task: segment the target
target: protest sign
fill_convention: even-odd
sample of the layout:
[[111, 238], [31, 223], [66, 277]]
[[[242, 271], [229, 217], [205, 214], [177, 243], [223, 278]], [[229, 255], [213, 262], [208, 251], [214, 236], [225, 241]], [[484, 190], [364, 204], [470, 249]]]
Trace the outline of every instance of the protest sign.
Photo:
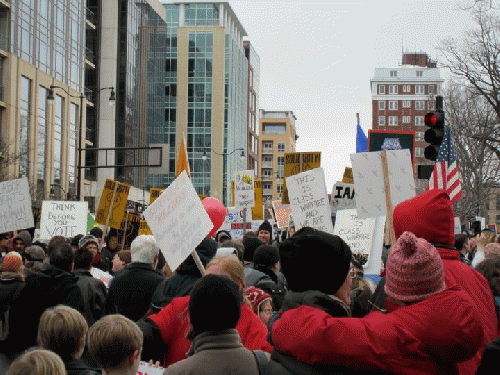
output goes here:
[[255, 188], [255, 204], [253, 208], [252, 206], [252, 219], [255, 220], [263, 220], [263, 203], [262, 180], [260, 179], [256, 179], [254, 180]]
[[138, 233], [138, 235], [144, 235], [142, 234], [152, 235], [151, 229], [149, 227], [146, 220], [141, 220], [140, 223]]
[[331, 213], [325, 183], [324, 172], [322, 168], [318, 168], [294, 175], [286, 179], [287, 183], [290, 202], [296, 230], [301, 228], [307, 226], [330, 233], [334, 232], [331, 217]]
[[273, 201], [272, 203], [276, 220], [277, 225], [279, 229], [282, 229], [288, 227], [289, 219], [292, 213], [291, 208], [289, 204], [284, 204], [280, 201]]
[[249, 208], [253, 207], [255, 203], [254, 182], [254, 170], [244, 170], [236, 173], [235, 184], [235, 188], [236, 206], [243, 208]]
[[355, 208], [356, 206], [355, 194], [354, 185], [350, 183], [337, 182], [334, 186], [332, 190], [331, 197], [331, 204], [332, 214], [340, 210]]
[[31, 207], [31, 198], [29, 190], [28, 180], [25, 176], [24, 178], [7, 181], [0, 183], [0, 233], [25, 229], [34, 227], [34, 222], [33, 213]]
[[174, 270], [182, 263], [210, 231], [213, 225], [186, 172], [184, 170], [179, 176], [148, 208], [143, 214], [161, 250], [171, 269]]
[[460, 234], [461, 232], [461, 222], [460, 217], [454, 217], [454, 233], [456, 234]]
[[352, 184], [353, 184], [353, 177], [352, 168], [350, 167], [345, 167], [345, 168], [342, 181], [343, 183]]
[[[243, 238], [243, 224], [244, 210], [237, 207], [227, 207], [227, 214], [223, 223], [219, 230], [225, 230], [229, 232], [233, 238]], [[247, 231], [252, 229], [252, 222], [251, 211], [247, 209], [246, 212], [246, 223]]]
[[299, 173], [321, 167], [320, 166], [321, 158], [321, 152], [295, 152], [293, 153], [285, 153], [284, 168], [284, 176], [285, 180], [283, 186], [282, 203], [286, 204], [290, 204], [288, 192], [286, 182], [286, 178]]
[[141, 361], [137, 371], [136, 375], [163, 375], [164, 370], [166, 369], [160, 366], [156, 368], [154, 364], [149, 364], [149, 363], [142, 361]]
[[125, 214], [126, 205], [130, 189], [129, 185], [108, 179], [106, 179], [98, 208], [96, 212], [95, 222], [116, 229], [120, 229], [121, 223]]
[[40, 238], [44, 240], [49, 240], [54, 236], [74, 237], [79, 234], [85, 235], [87, 232], [88, 208], [88, 202], [81, 201], [43, 201], [40, 222]]
[[150, 199], [149, 204], [151, 204], [160, 196], [163, 191], [163, 189], [157, 188], [150, 188]]

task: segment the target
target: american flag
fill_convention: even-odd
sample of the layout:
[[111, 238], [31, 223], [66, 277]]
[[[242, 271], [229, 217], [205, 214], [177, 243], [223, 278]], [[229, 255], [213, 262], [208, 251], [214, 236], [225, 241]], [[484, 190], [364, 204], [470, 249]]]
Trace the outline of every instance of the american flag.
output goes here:
[[441, 144], [433, 171], [430, 177], [427, 189], [428, 190], [437, 188], [446, 190], [450, 198], [452, 204], [456, 203], [462, 196], [461, 177], [456, 162], [456, 155], [450, 128], [446, 126], [444, 129], [444, 133], [443, 140]]

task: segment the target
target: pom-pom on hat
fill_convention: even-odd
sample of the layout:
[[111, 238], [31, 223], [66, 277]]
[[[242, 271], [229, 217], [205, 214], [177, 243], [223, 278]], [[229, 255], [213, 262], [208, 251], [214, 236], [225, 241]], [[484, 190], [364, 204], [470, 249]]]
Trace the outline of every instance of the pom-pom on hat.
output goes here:
[[2, 268], [3, 272], [19, 272], [23, 263], [22, 257], [18, 252], [12, 251], [3, 257]]
[[206, 275], [199, 280], [192, 289], [190, 296], [189, 307], [190, 320], [196, 335], [207, 331], [217, 331], [235, 328], [240, 316], [240, 297], [238, 285], [226, 276], [212, 275]]
[[433, 294], [443, 291], [445, 289], [444, 272], [443, 264], [440, 256], [435, 247], [424, 239], [418, 238], [411, 232], [404, 232], [395, 243], [390, 252], [385, 270], [386, 270], [386, 280], [385, 291], [387, 295], [399, 301], [406, 302], [414, 302], [422, 300]]
[[258, 315], [259, 311], [259, 306], [267, 300], [271, 301], [272, 303], [272, 299], [270, 295], [262, 290], [262, 289], [255, 287], [249, 287], [245, 289], [245, 296], [251, 307], [254, 312]]
[[279, 253], [281, 266], [281, 270], [287, 281], [290, 290], [294, 292], [304, 292], [310, 290], [316, 290], [327, 294], [334, 295], [343, 284], [349, 273], [352, 255], [350, 247], [340, 237], [317, 230], [309, 230], [302, 234], [298, 233], [284, 241], [279, 248]]
[[278, 250], [275, 246], [269, 245], [261, 245], [254, 251], [253, 261], [255, 265], [260, 265], [264, 267], [271, 267], [279, 261], [279, 255]]

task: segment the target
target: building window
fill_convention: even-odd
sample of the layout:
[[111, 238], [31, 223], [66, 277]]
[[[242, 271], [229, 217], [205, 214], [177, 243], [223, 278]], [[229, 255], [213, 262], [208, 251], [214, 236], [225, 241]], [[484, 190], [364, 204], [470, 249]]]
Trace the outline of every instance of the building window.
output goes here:
[[263, 162], [272, 163], [272, 156], [263, 156]]
[[423, 148], [419, 147], [416, 147], [415, 150], [415, 156], [418, 157], [423, 157], [424, 155]]
[[386, 117], [384, 116], [379, 116], [378, 119], [378, 126], [385, 126], [386, 124]]
[[267, 178], [271, 178], [272, 176], [272, 170], [270, 169], [263, 169], [262, 172], [263, 177]]
[[415, 119], [415, 126], [423, 126], [424, 124], [424, 116], [416, 116]]
[[391, 71], [390, 72], [390, 77], [397, 77], [397, 71], [393, 71], [395, 70]]
[[403, 85], [403, 92], [408, 93], [410, 92], [410, 87], [412, 86], [408, 85]]
[[405, 108], [410, 108], [411, 106], [411, 101], [403, 101], [402, 103], [402, 107]]
[[423, 101], [415, 101], [415, 110], [424, 110], [425, 108], [425, 102]]
[[263, 152], [272, 152], [273, 144], [272, 142], [263, 142], [262, 144], [262, 148]]
[[278, 152], [285, 152], [285, 143], [278, 143]]
[[286, 124], [282, 123], [264, 123], [263, 126], [263, 132], [266, 134], [278, 134], [282, 135], [286, 133]]
[[434, 111], [435, 109], [435, 102], [436, 101], [432, 100], [428, 102], [429, 104], [429, 109], [430, 111]]
[[424, 86], [425, 85], [416, 85], [415, 88], [415, 94], [423, 94], [425, 93]]
[[389, 110], [397, 110], [398, 108], [398, 102], [396, 101], [389, 101]]
[[378, 85], [378, 93], [381, 94], [385, 94], [385, 85]]
[[283, 192], [283, 184], [277, 184], [277, 192], [278, 194], [282, 194]]
[[284, 177], [284, 157], [282, 156], [278, 156], [277, 161], [278, 166], [277, 177], [279, 179], [283, 179]]
[[396, 116], [389, 116], [389, 126], [397, 126], [398, 124], [398, 117]]
[[416, 132], [416, 141], [420, 141], [424, 140], [424, 132]]
[[390, 85], [389, 88], [389, 94], [395, 95], [399, 93], [398, 92], [397, 85]]
[[423, 76], [423, 72], [421, 71], [416, 71], [416, 76], [418, 77], [422, 77]]
[[403, 116], [402, 118], [402, 122], [405, 124], [409, 124], [411, 121], [411, 117], [409, 116]]
[[20, 116], [19, 139], [19, 176], [28, 176], [28, 167], [29, 163], [28, 159], [29, 153], [29, 146], [31, 114], [31, 81], [28, 77], [21, 76], [20, 89]]
[[386, 108], [386, 102], [384, 101], [379, 101], [378, 104], [378, 109], [381, 110], [385, 110]]
[[436, 85], [429, 85], [428, 88], [428, 93], [431, 94], [436, 94]]

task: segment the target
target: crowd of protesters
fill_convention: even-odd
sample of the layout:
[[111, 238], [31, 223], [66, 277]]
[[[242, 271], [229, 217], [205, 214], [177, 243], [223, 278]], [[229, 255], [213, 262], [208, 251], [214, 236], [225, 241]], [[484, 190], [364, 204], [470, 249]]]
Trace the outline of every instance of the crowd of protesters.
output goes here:
[[164, 374], [338, 374], [371, 373], [398, 374], [485, 374], [494, 372], [500, 342], [500, 238], [488, 229], [477, 235], [454, 233], [454, 212], [448, 196], [444, 190], [434, 189], [403, 202], [395, 207], [393, 217], [395, 242], [383, 248], [381, 280], [376, 284], [363, 274], [363, 261], [340, 237], [307, 227], [278, 232], [265, 220], [256, 233], [249, 232], [241, 239], [233, 239], [228, 231], [219, 231], [211, 238], [207, 237], [193, 250], [201, 261], [202, 268], [190, 254], [176, 270], [170, 270], [153, 236], [141, 234], [132, 241], [129, 249], [119, 249], [99, 227], [73, 238], [53, 237], [48, 243], [34, 242], [28, 230], [0, 235], [1, 268], [0, 279], [0, 370], [9, 374], [136, 374], [142, 360], [164, 368]]

